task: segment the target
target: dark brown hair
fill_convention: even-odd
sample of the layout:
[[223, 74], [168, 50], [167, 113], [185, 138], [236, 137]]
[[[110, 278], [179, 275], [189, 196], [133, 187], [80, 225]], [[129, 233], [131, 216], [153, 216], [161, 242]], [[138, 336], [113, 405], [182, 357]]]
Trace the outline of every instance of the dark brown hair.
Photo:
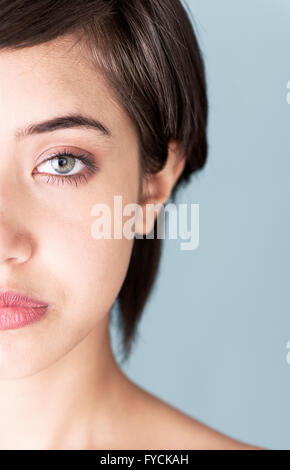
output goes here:
[[[117, 98], [134, 122], [139, 139], [140, 159], [143, 174], [159, 172], [166, 162], [169, 138], [178, 139], [180, 149], [186, 156], [186, 164], [171, 194], [171, 200], [175, 201], [177, 188], [189, 180], [190, 175], [204, 167], [207, 155], [207, 141], [206, 132], [208, 107], [206, 89], [205, 71], [200, 49], [186, 7], [178, 0], [0, 0], [0, 48], [12, 50], [41, 44], [67, 34], [75, 34], [77, 42], [83, 40], [96, 66], [106, 78]], [[137, 325], [156, 278], [160, 261], [162, 240], [156, 237], [156, 220], [154, 228], [154, 238], [135, 238], [131, 258], [126, 277], [117, 297], [119, 326], [122, 333], [123, 360], [128, 357], [137, 332]]]

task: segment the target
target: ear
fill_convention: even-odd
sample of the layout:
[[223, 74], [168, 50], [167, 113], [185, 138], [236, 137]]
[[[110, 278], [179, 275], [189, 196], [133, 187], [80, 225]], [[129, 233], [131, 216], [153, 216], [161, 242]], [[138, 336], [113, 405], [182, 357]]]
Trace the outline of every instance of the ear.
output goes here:
[[[168, 146], [168, 151], [166, 163], [162, 170], [157, 173], [147, 175], [143, 178], [142, 185], [142, 192], [139, 203], [139, 206], [142, 210], [136, 215], [135, 230], [136, 232], [144, 235], [151, 232], [154, 226], [155, 221], [163, 206], [169, 198], [172, 191], [178, 179], [184, 168], [186, 162], [186, 158], [184, 154], [180, 153], [178, 142], [174, 139], [170, 139]], [[156, 205], [155, 210], [147, 211], [147, 218], [146, 215], [146, 204], [152, 204]]]

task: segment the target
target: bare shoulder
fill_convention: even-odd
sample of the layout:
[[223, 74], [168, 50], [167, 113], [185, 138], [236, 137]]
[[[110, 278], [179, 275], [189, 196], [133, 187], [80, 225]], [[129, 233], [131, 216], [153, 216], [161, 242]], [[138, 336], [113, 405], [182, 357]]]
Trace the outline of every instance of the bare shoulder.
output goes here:
[[132, 415], [137, 429], [142, 431], [136, 431], [135, 436], [139, 436], [140, 442], [140, 449], [144, 448], [149, 449], [203, 449], [212, 450], [216, 449], [223, 450], [262, 450], [264, 448], [234, 439], [221, 432], [190, 416], [144, 389], [136, 385], [131, 383], [132, 387]]

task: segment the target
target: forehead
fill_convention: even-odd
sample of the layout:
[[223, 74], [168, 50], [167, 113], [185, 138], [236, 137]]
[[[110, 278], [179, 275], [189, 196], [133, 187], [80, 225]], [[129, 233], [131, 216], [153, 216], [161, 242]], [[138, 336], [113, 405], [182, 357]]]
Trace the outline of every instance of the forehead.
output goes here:
[[28, 121], [36, 121], [57, 115], [74, 112], [86, 112], [96, 116], [100, 116], [113, 127], [118, 128], [132, 126], [130, 119], [118, 102], [112, 90], [98, 69], [92, 65], [84, 45], [73, 36], [67, 36], [35, 46], [12, 51], [8, 50], [0, 51], [0, 127], [7, 130], [8, 126], [16, 127]]

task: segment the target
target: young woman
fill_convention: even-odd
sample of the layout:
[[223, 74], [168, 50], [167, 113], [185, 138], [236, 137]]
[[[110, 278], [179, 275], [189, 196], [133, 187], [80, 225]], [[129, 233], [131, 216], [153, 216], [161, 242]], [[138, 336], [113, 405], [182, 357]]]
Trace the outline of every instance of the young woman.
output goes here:
[[113, 211], [114, 195], [122, 196], [123, 206], [136, 203], [143, 210], [148, 203], [163, 205], [190, 176], [205, 165], [207, 150], [206, 130], [207, 118], [207, 100], [203, 61], [188, 15], [179, 0], [76, 0], [72, 2], [51, 0], [0, 0], [0, 141], [1, 145], [0, 178], [0, 449], [255, 449], [249, 444], [237, 441], [185, 414], [137, 386], [122, 372], [113, 355], [110, 342], [109, 324], [112, 305], [117, 301], [119, 308], [119, 326], [122, 333], [124, 359], [130, 354], [139, 318], [156, 278], [161, 250], [161, 239], [145, 237], [155, 231], [158, 211], [145, 220], [143, 211], [135, 212], [135, 237], [98, 238], [94, 236], [95, 206], [100, 203]]

